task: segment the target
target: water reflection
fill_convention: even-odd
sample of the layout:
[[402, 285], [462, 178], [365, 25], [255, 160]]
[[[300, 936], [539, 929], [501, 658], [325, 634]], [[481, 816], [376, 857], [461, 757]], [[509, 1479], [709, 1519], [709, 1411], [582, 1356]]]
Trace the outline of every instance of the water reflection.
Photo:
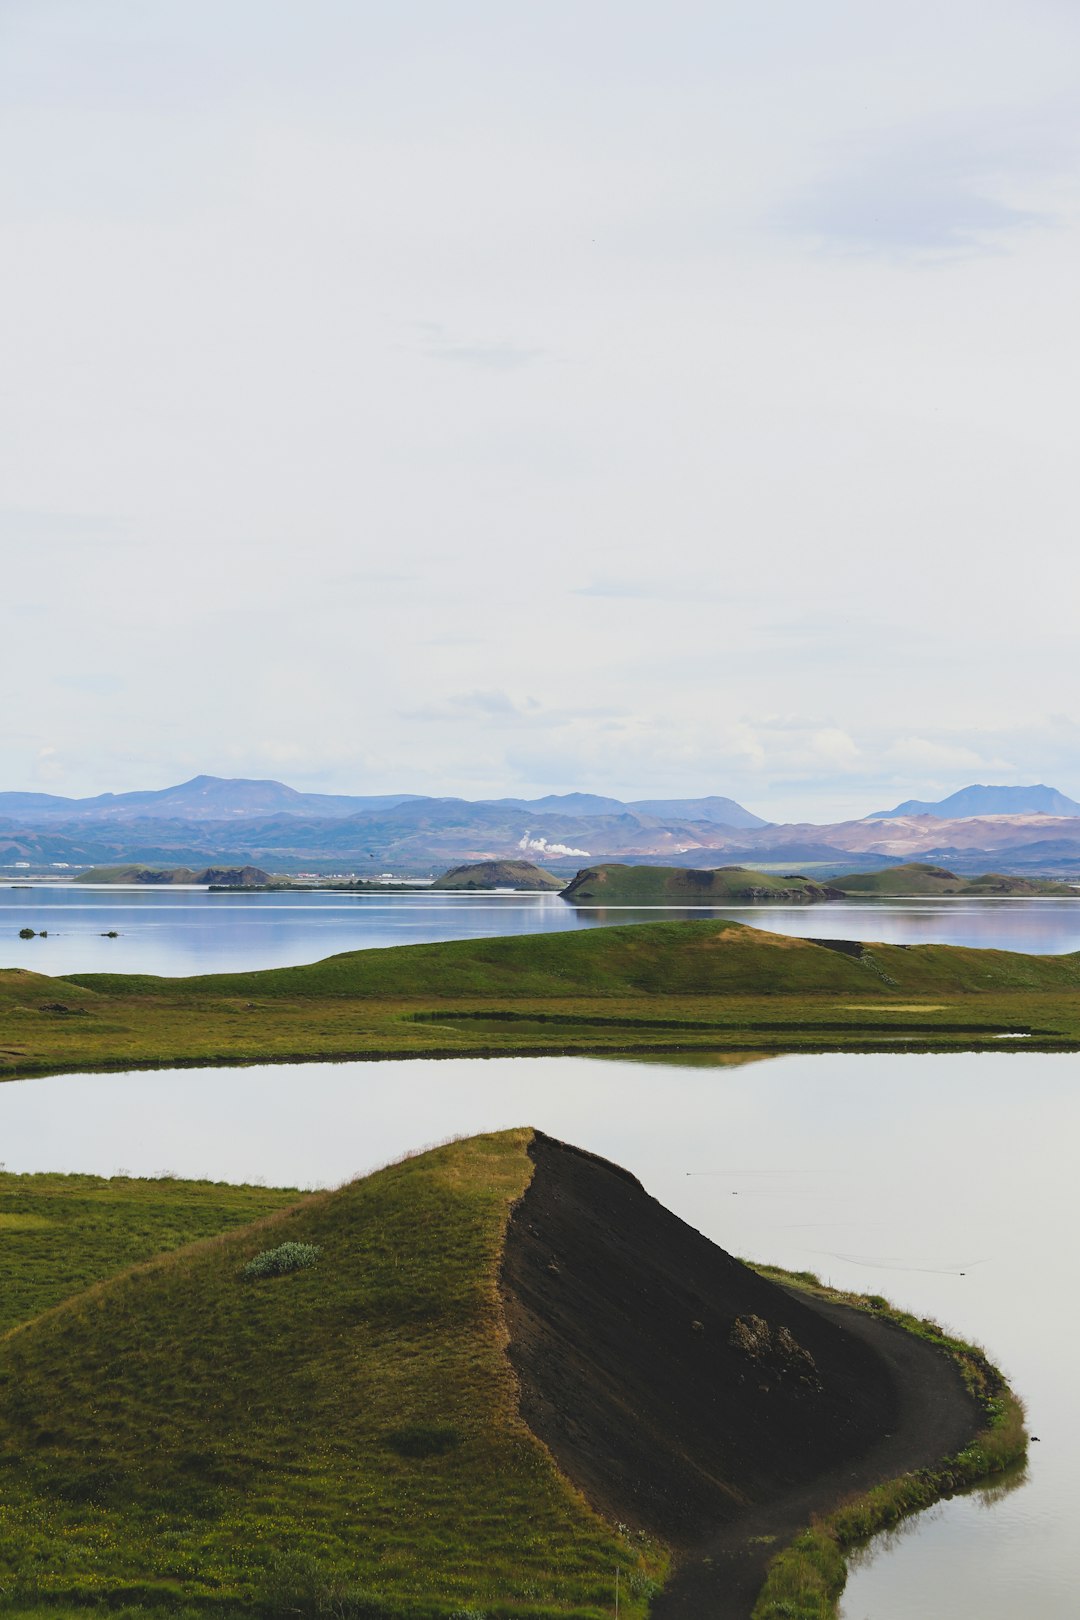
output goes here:
[[[569, 905], [556, 894], [500, 895], [429, 893], [390, 895], [288, 893], [214, 894], [195, 889], [157, 890], [40, 884], [33, 887], [0, 887], [0, 967], [28, 967], [48, 974], [105, 971], [182, 975], [298, 964], [348, 950], [453, 939], [541, 933], [666, 920], [734, 919], [762, 929], [813, 938], [852, 938], [902, 943], [939, 942], [1049, 953], [1080, 950], [1080, 900], [947, 900], [833, 902], [817, 906], [669, 907], [586, 907]], [[30, 927], [47, 938], [19, 939], [19, 929]]]
[[699, 1069], [731, 1068], [773, 1061], [778, 1055], [774, 1052], [760, 1052], [741, 1050], [734, 1052], [698, 1052], [676, 1053], [668, 1055], [647, 1053], [611, 1054], [591, 1054], [588, 1061], [592, 1063], [612, 1062], [622, 1064], [659, 1066], [665, 1068], [678, 1069], [682, 1068]]
[[[1027, 1464], [1020, 1464], [993, 1480], [974, 1486], [876, 1536], [849, 1555], [849, 1577], [840, 1608], [840, 1620], [922, 1620], [925, 1615], [977, 1614], [999, 1620], [1020, 1615], [1063, 1616], [1068, 1613], [1069, 1583], [1062, 1569], [1042, 1566], [1038, 1549], [1047, 1528], [1038, 1513], [1024, 1512], [1025, 1502], [1007, 1502], [1030, 1485], [1033, 1476]], [[982, 1548], [992, 1540], [995, 1554], [990, 1571], [980, 1568]], [[1023, 1608], [1025, 1591], [1035, 1598], [1031, 1609]], [[983, 1584], [995, 1586], [992, 1594], [982, 1595]]]

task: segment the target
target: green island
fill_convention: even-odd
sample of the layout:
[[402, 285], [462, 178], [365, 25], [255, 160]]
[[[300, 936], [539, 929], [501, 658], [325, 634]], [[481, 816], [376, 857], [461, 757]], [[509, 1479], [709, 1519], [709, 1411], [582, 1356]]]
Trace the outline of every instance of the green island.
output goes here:
[[[13, 1289], [4, 1292], [0, 1322], [0, 1612], [16, 1620], [74, 1620], [89, 1613], [235, 1620], [603, 1620], [617, 1611], [628, 1620], [663, 1615], [670, 1600], [727, 1620], [832, 1613], [851, 1521], [872, 1529], [1023, 1456], [1022, 1412], [986, 1356], [927, 1322], [892, 1323], [884, 1300], [834, 1295], [811, 1279], [744, 1265], [677, 1219], [619, 1167], [525, 1128], [449, 1143], [326, 1193], [117, 1177], [0, 1174], [0, 1232]], [[897, 1421], [896, 1379], [916, 1403]]]
[[614, 862], [582, 869], [562, 891], [563, 898], [572, 903], [593, 905], [689, 903], [699, 905], [751, 904], [766, 901], [791, 904], [807, 904], [843, 897], [839, 889], [796, 874], [778, 875], [737, 866], [701, 870], [677, 867], [631, 866]]
[[960, 876], [943, 867], [927, 863], [913, 862], [872, 872], [839, 875], [830, 879], [830, 884], [846, 896], [895, 897], [930, 897], [935, 895], [980, 898], [1048, 898], [1079, 899], [1080, 892], [1075, 885], [1048, 879], [1029, 878], [1019, 875], [992, 872], [970, 877]]
[[835, 875], [819, 881], [796, 873], [780, 874], [736, 866], [705, 869], [608, 863], [582, 869], [562, 892], [568, 902], [593, 905], [676, 904], [717, 905], [776, 903], [783, 904], [812, 904], [847, 898], [959, 897], [1080, 898], [1080, 891], [1066, 883], [993, 873], [967, 878], [931, 864], [914, 862], [870, 872]]
[[448, 890], [477, 890], [508, 889], [520, 891], [562, 891], [565, 886], [563, 879], [529, 861], [506, 859], [469, 863], [451, 868], [436, 879], [431, 888], [437, 891]]
[[83, 885], [143, 885], [147, 886], [206, 885], [215, 891], [323, 891], [413, 895], [432, 891], [487, 892], [501, 890], [560, 893], [569, 902], [582, 905], [674, 905], [812, 904], [847, 898], [961, 897], [990, 898], [1080, 898], [1080, 890], [1068, 883], [997, 873], [965, 877], [933, 864], [913, 862], [870, 872], [844, 874], [818, 880], [794, 873], [782, 874], [738, 866], [703, 869], [606, 863], [580, 869], [569, 882], [527, 860], [493, 859], [452, 867], [430, 883], [418, 879], [394, 881], [359, 878], [323, 878], [303, 880], [273, 875], [257, 867], [161, 868], [138, 864], [90, 868], [72, 880]]
[[261, 869], [250, 865], [235, 867], [209, 867], [198, 870], [185, 866], [162, 868], [136, 863], [123, 865], [90, 868], [74, 877], [73, 883], [88, 885], [142, 885], [154, 887], [205, 885], [235, 889], [259, 889], [271, 885], [270, 875]]
[[301, 1060], [513, 1053], [720, 1052], [823, 1050], [1068, 1049], [1080, 1045], [1080, 953], [1045, 956], [944, 945], [910, 946], [804, 939], [768, 933], [726, 919], [648, 923], [553, 934], [414, 945], [345, 953], [306, 966], [182, 978], [97, 973], [51, 977], [21, 969], [0, 970], [0, 1078], [74, 1070]]

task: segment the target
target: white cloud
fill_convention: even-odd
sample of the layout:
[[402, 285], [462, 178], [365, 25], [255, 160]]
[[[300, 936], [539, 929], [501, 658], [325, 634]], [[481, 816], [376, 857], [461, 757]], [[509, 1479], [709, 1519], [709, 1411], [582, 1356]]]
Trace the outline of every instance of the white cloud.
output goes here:
[[483, 794], [585, 788], [627, 796], [724, 791], [771, 816], [832, 812], [959, 786], [969, 774], [1046, 778], [1076, 794], [1075, 626], [1080, 587], [1071, 381], [1080, 362], [1074, 270], [1080, 226], [1073, 178], [1080, 120], [1071, 88], [1080, 17], [1065, 6], [911, 2], [902, 21], [852, 0], [708, 6], [506, 8], [488, 0], [377, 13], [319, 0], [301, 21], [286, 7], [171, 0], [136, 12], [119, 0], [9, 7], [0, 62], [1, 131], [22, 160], [0, 174], [6, 230], [0, 471], [10, 509], [0, 521], [5, 618], [0, 785], [33, 781], [40, 747], [55, 746], [71, 792], [158, 785], [195, 770], [295, 775], [304, 787]]

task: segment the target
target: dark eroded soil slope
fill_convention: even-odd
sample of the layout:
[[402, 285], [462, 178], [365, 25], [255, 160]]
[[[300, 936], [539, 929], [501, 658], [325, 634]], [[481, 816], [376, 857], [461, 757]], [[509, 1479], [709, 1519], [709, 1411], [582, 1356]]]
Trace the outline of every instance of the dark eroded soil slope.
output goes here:
[[[612, 1518], [658, 1533], [683, 1551], [682, 1567], [689, 1571], [706, 1546], [722, 1560], [725, 1540], [741, 1543], [743, 1526], [768, 1511], [770, 1540], [795, 1532], [817, 1506], [815, 1482], [822, 1482], [822, 1506], [830, 1505], [838, 1482], [867, 1473], [854, 1460], [871, 1458], [870, 1475], [882, 1479], [911, 1465], [891, 1449], [901, 1429], [934, 1459], [975, 1433], [978, 1415], [951, 1363], [929, 1347], [849, 1311], [824, 1308], [758, 1276], [652, 1199], [631, 1174], [536, 1132], [529, 1150], [536, 1166], [533, 1180], [510, 1218], [502, 1282], [511, 1332], [510, 1357], [520, 1382], [522, 1414], [570, 1478]], [[927, 1369], [942, 1389], [952, 1431], [940, 1428], [940, 1401], [923, 1410], [921, 1388]], [[892, 1336], [914, 1346], [914, 1365], [903, 1372], [883, 1341]], [[762, 1549], [739, 1584], [756, 1591], [767, 1554]], [[678, 1594], [679, 1575], [661, 1603]]]

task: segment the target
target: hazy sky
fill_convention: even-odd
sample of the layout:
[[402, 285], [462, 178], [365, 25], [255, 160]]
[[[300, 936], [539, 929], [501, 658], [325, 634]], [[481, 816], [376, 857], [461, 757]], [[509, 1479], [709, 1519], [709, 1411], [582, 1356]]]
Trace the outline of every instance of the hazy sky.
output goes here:
[[1071, 0], [910, 0], [903, 6], [836, 0], [550, 1], [0, 0], [2, 375], [0, 470], [3, 709], [0, 786], [78, 793], [164, 785], [196, 773], [271, 776], [320, 790], [490, 794], [582, 788], [628, 796], [727, 793], [774, 818], [830, 819], [978, 781], [1048, 781], [1080, 796], [1077, 652], [1080, 334], [1080, 8]]

